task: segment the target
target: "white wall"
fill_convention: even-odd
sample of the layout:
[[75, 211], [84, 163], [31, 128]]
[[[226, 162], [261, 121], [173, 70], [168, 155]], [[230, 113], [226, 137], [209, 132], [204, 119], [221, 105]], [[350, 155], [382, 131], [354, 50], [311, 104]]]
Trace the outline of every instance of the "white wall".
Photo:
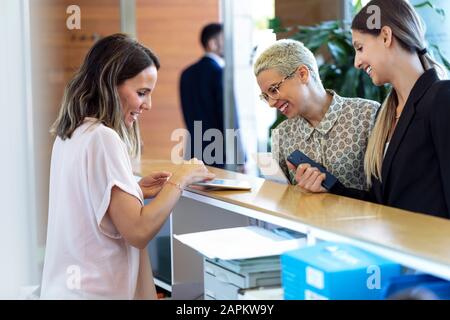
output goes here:
[[29, 37], [29, 23], [28, 0], [0, 0], [0, 38], [2, 42], [2, 48], [0, 52], [0, 108], [2, 115], [2, 122], [0, 126], [0, 146], [1, 150], [0, 165], [0, 205], [0, 299], [18, 298], [22, 286], [34, 284], [38, 281], [38, 274], [34, 256], [36, 252], [35, 221], [34, 171], [33, 167], [34, 157], [32, 138], [33, 126], [31, 114], [31, 87]]
[[[258, 30], [256, 26], [256, 19], [274, 10], [273, 1], [269, 0], [264, 1], [256, 0], [249, 1], [229, 0], [224, 10], [225, 36], [225, 49], [233, 48], [225, 54], [228, 71], [228, 76], [233, 79], [225, 83], [225, 89], [232, 84], [234, 97], [236, 102], [242, 140], [247, 156], [247, 173], [257, 174], [256, 164], [251, 155], [259, 151], [266, 151], [268, 138], [269, 128], [276, 118], [275, 109], [269, 107], [259, 100], [260, 91], [253, 73], [253, 64], [257, 56], [254, 48], [262, 48], [275, 41], [275, 35], [269, 30]], [[263, 10], [260, 6], [266, 6]]]

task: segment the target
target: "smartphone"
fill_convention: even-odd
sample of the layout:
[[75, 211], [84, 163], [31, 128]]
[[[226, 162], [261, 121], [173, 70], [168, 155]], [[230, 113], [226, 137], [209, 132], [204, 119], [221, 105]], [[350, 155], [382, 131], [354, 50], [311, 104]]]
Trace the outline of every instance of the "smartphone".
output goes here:
[[251, 186], [248, 181], [237, 180], [229, 179], [214, 179], [212, 180], [203, 182], [199, 182], [192, 184], [194, 185], [207, 187], [219, 189], [240, 190], [251, 190]]
[[323, 180], [322, 185], [325, 189], [329, 190], [333, 187], [337, 180], [337, 178], [333, 175], [327, 171], [325, 167], [311, 159], [302, 152], [298, 150], [297, 150], [288, 156], [287, 160], [295, 166], [298, 167], [300, 164], [307, 163], [314, 167], [318, 168], [320, 172], [325, 173], [326, 177], [324, 181]]

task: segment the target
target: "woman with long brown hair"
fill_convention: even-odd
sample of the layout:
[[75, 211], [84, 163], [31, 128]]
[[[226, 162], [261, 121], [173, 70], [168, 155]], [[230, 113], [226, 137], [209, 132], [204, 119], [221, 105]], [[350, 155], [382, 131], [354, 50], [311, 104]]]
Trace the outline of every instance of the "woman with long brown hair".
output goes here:
[[[51, 130], [57, 136], [52, 151], [50, 178], [48, 227], [41, 296], [46, 299], [150, 299], [156, 297], [146, 245], [159, 230], [178, 200], [184, 187], [192, 183], [213, 178], [204, 165], [195, 159], [181, 165], [173, 174], [168, 172], [156, 172], [136, 182], [132, 170], [130, 156], [140, 156], [140, 141], [137, 120], [143, 112], [151, 108], [151, 95], [156, 85], [159, 60], [153, 52], [126, 35], [116, 34], [100, 40], [91, 48], [79, 70], [67, 85], [59, 115]], [[154, 198], [148, 205], [142, 201], [147, 198]]]
[[[355, 67], [366, 71], [375, 85], [392, 84], [392, 89], [382, 106], [368, 144], [365, 156], [365, 171], [367, 182], [370, 187], [369, 192], [346, 188], [338, 182], [330, 191], [337, 194], [375, 202], [386, 205], [446, 218], [450, 217], [450, 81], [441, 80], [445, 75], [445, 71], [431, 56], [426, 47], [425, 36], [425, 29], [420, 18], [407, 0], [371, 0], [355, 17], [351, 25], [353, 44], [356, 51]], [[300, 165], [296, 174], [299, 186], [306, 190], [314, 192], [325, 192], [321, 185], [325, 175], [307, 165]]]

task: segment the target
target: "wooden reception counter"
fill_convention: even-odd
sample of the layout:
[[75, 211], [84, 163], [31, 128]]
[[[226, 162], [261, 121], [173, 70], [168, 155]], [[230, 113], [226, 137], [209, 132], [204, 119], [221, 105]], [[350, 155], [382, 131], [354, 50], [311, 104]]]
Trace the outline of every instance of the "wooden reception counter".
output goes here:
[[[188, 189], [183, 192], [182, 198], [172, 214], [171, 221], [172, 234], [176, 234], [237, 226], [249, 224], [249, 218], [274, 224], [306, 234], [309, 244], [314, 243], [316, 239], [349, 243], [398, 262], [406, 267], [438, 276], [450, 280], [450, 221], [447, 220], [329, 194], [309, 194], [301, 192], [297, 187], [280, 184], [258, 178], [214, 168], [209, 168], [219, 178], [248, 180], [252, 186], [252, 191], [204, 191]], [[187, 268], [183, 261], [189, 254], [195, 256], [195, 253], [186, 253], [187, 248], [172, 239], [172, 281], [169, 285], [176, 297], [173, 287], [184, 282], [191, 282], [190, 276], [200, 280], [200, 274], [181, 274], [177, 280], [177, 260]], [[164, 170], [173, 171], [175, 166], [169, 162], [142, 160], [140, 174], [145, 175], [153, 171]], [[189, 295], [181, 294], [178, 297], [189, 298]], [[180, 257], [177, 256], [177, 247], [180, 251]], [[200, 260], [193, 263], [200, 265]]]

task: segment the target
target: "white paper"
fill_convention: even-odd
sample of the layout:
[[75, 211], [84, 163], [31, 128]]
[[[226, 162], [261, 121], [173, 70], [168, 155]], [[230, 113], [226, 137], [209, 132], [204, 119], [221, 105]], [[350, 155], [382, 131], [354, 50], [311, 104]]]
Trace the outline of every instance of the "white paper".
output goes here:
[[203, 255], [209, 258], [216, 258], [224, 260], [244, 259], [268, 256], [279, 255], [284, 252], [302, 247], [306, 244], [306, 238], [292, 239], [287, 239], [276, 234], [268, 230], [253, 226], [243, 227], [213, 230], [201, 232], [179, 235], [174, 235], [175, 238], [186, 245], [194, 249]]

